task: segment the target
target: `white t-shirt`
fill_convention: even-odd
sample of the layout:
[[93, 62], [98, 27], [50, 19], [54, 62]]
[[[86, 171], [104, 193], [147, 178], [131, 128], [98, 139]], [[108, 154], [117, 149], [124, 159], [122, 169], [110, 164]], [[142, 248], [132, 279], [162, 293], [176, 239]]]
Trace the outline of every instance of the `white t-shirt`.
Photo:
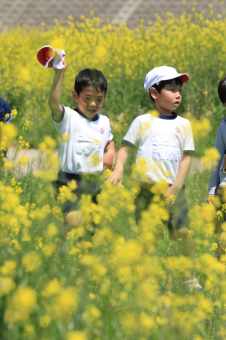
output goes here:
[[103, 171], [103, 160], [104, 150], [106, 146], [113, 138], [111, 131], [109, 119], [105, 116], [99, 114], [94, 118], [98, 118], [95, 120], [88, 120], [76, 111], [68, 107], [63, 107], [64, 109], [62, 120], [58, 122], [56, 118], [53, 116], [54, 124], [60, 137], [65, 134], [69, 134], [69, 138], [67, 142], [61, 143], [59, 149], [59, 158], [62, 171], [70, 173], [80, 174], [87, 173], [99, 173]]
[[186, 119], [176, 115], [175, 112], [171, 118], [160, 116], [159, 118], [155, 117], [148, 113], [137, 117], [132, 123], [127, 133], [122, 142], [124, 144], [134, 146], [139, 142], [137, 153], [136, 162], [138, 173], [136, 179], [150, 183], [155, 183], [164, 180], [169, 184], [173, 184], [177, 176], [178, 172], [184, 152], [194, 152], [194, 142], [190, 122]]

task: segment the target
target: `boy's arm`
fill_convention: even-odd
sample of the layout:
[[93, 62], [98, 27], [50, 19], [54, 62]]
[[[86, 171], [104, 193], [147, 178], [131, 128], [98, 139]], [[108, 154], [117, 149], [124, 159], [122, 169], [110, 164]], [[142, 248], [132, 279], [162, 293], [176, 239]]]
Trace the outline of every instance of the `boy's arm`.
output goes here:
[[63, 108], [60, 103], [61, 91], [61, 87], [64, 75], [64, 73], [67, 67], [67, 63], [64, 61], [62, 61], [63, 65], [64, 65], [63, 69], [59, 70], [54, 68], [55, 74], [54, 78], [50, 92], [49, 99], [49, 106], [51, 110], [51, 111], [55, 118], [60, 119], [63, 113]]
[[117, 183], [122, 184], [123, 176], [123, 169], [129, 154], [130, 149], [131, 148], [126, 145], [123, 145], [118, 152], [116, 158], [115, 168], [108, 180], [110, 183], [115, 184]]
[[104, 170], [109, 169], [113, 168], [112, 167], [115, 155], [115, 146], [113, 141], [110, 141], [106, 146], [104, 151], [105, 151], [103, 158], [103, 162]]
[[191, 156], [188, 154], [184, 154], [179, 168], [178, 174], [175, 181], [172, 186], [169, 187], [166, 192], [164, 196], [166, 198], [170, 196], [170, 195], [174, 195], [175, 199], [176, 199], [177, 196], [184, 183], [190, 169], [191, 163]]

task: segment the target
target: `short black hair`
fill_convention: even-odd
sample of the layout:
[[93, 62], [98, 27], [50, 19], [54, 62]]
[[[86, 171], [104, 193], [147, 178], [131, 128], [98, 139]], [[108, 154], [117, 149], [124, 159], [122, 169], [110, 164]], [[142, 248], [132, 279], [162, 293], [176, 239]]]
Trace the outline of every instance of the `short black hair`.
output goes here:
[[[183, 84], [183, 83], [180, 77], [178, 77], [173, 79], [162, 81], [157, 85], [158, 84], [154, 84], [152, 87], [153, 87], [158, 91], [156, 92], [161, 93], [161, 91], [167, 84], [171, 84], [173, 81], [174, 79], [177, 86], [178, 85], [182, 86]], [[150, 93], [150, 88], [149, 90], [149, 94], [152, 100], [155, 102], [155, 101], [152, 97]]]
[[218, 86], [218, 94], [221, 102], [224, 104], [226, 103], [226, 76], [223, 77], [225, 78], [222, 78]]
[[105, 77], [102, 72], [95, 69], [91, 69], [87, 68], [80, 71], [77, 75], [75, 79], [75, 83], [74, 88], [78, 96], [84, 87], [90, 86], [94, 87], [98, 92], [99, 88], [100, 90], [105, 92], [105, 96], [107, 92], [107, 81]]

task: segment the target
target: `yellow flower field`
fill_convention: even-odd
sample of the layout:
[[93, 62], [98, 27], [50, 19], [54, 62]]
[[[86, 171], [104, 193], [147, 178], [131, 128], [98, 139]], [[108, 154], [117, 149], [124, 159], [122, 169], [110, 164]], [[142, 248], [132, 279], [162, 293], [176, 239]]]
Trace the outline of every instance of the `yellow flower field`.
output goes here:
[[[118, 27], [109, 22], [102, 23], [99, 18], [83, 18], [82, 23], [75, 23], [70, 16], [67, 27], [58, 23], [51, 29], [44, 28], [17, 27], [9, 31], [4, 31], [0, 37], [0, 50], [2, 57], [0, 68], [0, 96], [7, 100], [14, 110], [12, 123], [6, 124], [1, 123], [0, 224], [0, 329], [1, 339], [76, 340], [141, 340], [180, 339], [185, 340], [224, 339], [226, 335], [226, 277], [224, 248], [221, 263], [217, 258], [219, 235], [215, 234], [216, 218], [224, 231], [223, 211], [216, 212], [215, 206], [205, 204], [209, 177], [209, 167], [217, 161], [219, 156], [212, 147], [216, 131], [224, 112], [217, 96], [217, 86], [221, 77], [225, 74], [226, 28], [226, 19], [224, 15], [217, 20], [203, 17], [202, 13], [195, 13], [193, 18], [184, 14], [179, 20], [169, 13], [165, 23], [160, 18], [146, 29], [140, 22], [135, 30], [130, 30], [124, 25]], [[137, 112], [137, 108], [152, 109], [152, 103], [143, 88], [144, 77], [151, 68], [165, 64], [190, 75], [190, 81], [183, 86], [183, 101], [179, 112], [191, 120], [197, 150], [202, 141], [212, 137], [211, 144], [206, 144], [205, 152], [201, 152], [204, 172], [190, 174], [186, 183], [186, 194], [189, 205], [190, 232], [195, 244], [195, 259], [182, 256], [179, 249], [184, 240], [170, 241], [165, 222], [169, 215], [169, 205], [161, 203], [161, 194], [165, 189], [165, 183], [159, 183], [153, 188], [154, 198], [137, 227], [134, 218], [134, 198], [140, 189], [130, 175], [145, 167], [145, 162], [140, 162], [139, 169], [133, 168], [134, 154], [127, 165], [123, 186], [113, 186], [105, 181], [106, 172], [102, 177], [102, 191], [98, 198], [99, 205], [93, 204], [89, 196], [82, 196], [80, 209], [84, 217], [84, 223], [66, 233], [60, 206], [66, 199], [77, 200], [73, 190], [77, 184], [73, 181], [61, 191], [56, 202], [51, 182], [57, 177], [58, 160], [55, 154], [56, 144], [66, 141], [69, 136], [63, 136], [62, 141], [57, 141], [47, 103], [53, 72], [41, 66], [36, 59], [37, 50], [44, 45], [65, 49], [68, 66], [63, 84], [62, 103], [73, 106], [71, 93], [75, 76], [81, 68], [98, 67], [105, 74], [109, 85], [103, 113], [110, 116], [117, 147]], [[25, 156], [10, 160], [4, 158], [4, 151], [13, 144], [18, 151], [29, 149], [29, 144], [39, 147], [43, 155], [42, 167], [34, 173], [30, 170], [24, 175], [21, 170], [31, 161]], [[189, 290], [184, 281], [192, 276], [197, 277], [205, 292]]]

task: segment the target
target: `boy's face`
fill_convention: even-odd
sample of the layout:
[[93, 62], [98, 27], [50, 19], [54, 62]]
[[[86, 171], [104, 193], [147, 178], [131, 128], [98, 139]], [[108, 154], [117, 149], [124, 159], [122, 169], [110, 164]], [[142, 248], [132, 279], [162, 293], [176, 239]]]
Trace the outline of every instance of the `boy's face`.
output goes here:
[[105, 91], [100, 90], [100, 89], [96, 90], [93, 86], [87, 86], [82, 89], [82, 90], [78, 96], [75, 90], [71, 91], [74, 99], [77, 103], [79, 112], [86, 117], [91, 118], [95, 116], [101, 109], [104, 101], [105, 95]]
[[155, 100], [156, 108], [159, 112], [160, 114], [167, 115], [171, 114], [171, 112], [175, 110], [180, 104], [182, 99], [182, 95], [181, 93], [182, 89], [182, 85], [176, 85], [176, 83], [174, 79], [170, 84], [166, 84], [164, 88], [162, 89], [160, 93], [158, 93], [156, 89], [152, 88], [151, 87], [150, 92]]

